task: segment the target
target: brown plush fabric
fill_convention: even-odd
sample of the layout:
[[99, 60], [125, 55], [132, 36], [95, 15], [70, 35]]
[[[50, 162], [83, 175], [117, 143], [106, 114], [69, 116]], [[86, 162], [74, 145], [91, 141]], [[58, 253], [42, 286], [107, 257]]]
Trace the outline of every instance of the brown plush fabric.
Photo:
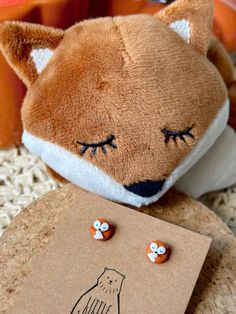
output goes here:
[[[227, 98], [225, 86], [218, 72], [205, 56], [197, 51], [205, 52], [209, 39], [210, 29], [211, 5], [205, 5], [206, 0], [187, 1], [181, 0], [173, 13], [171, 8], [160, 15], [161, 19], [147, 15], [139, 15], [91, 20], [77, 24], [63, 33], [33, 25], [19, 23], [5, 24], [5, 32], [0, 32], [1, 47], [11, 64], [27, 77], [32, 77], [32, 72], [26, 62], [21, 61], [23, 54], [13, 54], [15, 47], [31, 34], [33, 43], [35, 34], [40, 34], [46, 43], [53, 42], [54, 46], [60, 42], [47, 66], [39, 76], [30, 87], [23, 105], [22, 116], [25, 129], [32, 134], [47, 141], [52, 142], [93, 163], [119, 182], [128, 185], [132, 183], [148, 180], [162, 180], [170, 174], [204, 134]], [[175, 18], [191, 18], [191, 44], [186, 43], [162, 21], [169, 23], [171, 11]], [[106, 140], [110, 135], [114, 135], [117, 149], [107, 146], [107, 155], [98, 149], [96, 155], [91, 158], [91, 148], [82, 157], [80, 153], [82, 146], [76, 142], [95, 143]], [[166, 144], [163, 129], [182, 132], [190, 128], [193, 138], [186, 136], [184, 141], [170, 139]], [[204, 8], [204, 17], [199, 18]], [[6, 32], [11, 43], [6, 40]], [[194, 10], [199, 6], [199, 12]]]
[[68, 183], [68, 181], [59, 174], [53, 170], [53, 169], [46, 165], [46, 170], [49, 175], [50, 176], [52, 177], [57, 181], [61, 183]]
[[235, 132], [236, 130], [236, 81], [233, 81], [230, 85], [228, 91], [229, 92], [229, 96], [231, 104], [230, 118], [229, 122], [230, 126], [234, 128]]
[[230, 101], [230, 114], [229, 125], [236, 130], [236, 86], [234, 66], [232, 61], [229, 55], [223, 45], [214, 37], [210, 40], [210, 45], [207, 54], [208, 59], [214, 64], [220, 73], [228, 89], [228, 93]]
[[31, 59], [30, 54], [33, 48], [49, 48], [54, 49], [57, 47], [63, 36], [63, 30], [53, 28], [44, 26], [39, 27], [38, 25], [26, 23], [18, 22], [6, 22], [0, 25], [0, 48], [3, 54], [11, 65], [18, 75], [28, 87], [35, 81], [38, 75], [33, 64]]
[[213, 0], [183, 0], [179, 1], [176, 1], [159, 12], [155, 15], [160, 18], [164, 23], [169, 24], [177, 20], [185, 19], [190, 22], [191, 32], [190, 43], [200, 51], [201, 53], [206, 54], [208, 47], [211, 30], [213, 19]]
[[210, 45], [207, 54], [208, 59], [214, 64], [220, 73], [228, 89], [228, 93], [230, 101], [230, 114], [229, 125], [236, 130], [236, 86], [234, 66], [232, 61], [229, 55], [223, 45], [214, 37], [210, 40]]
[[208, 59], [214, 64], [220, 73], [226, 84], [228, 86], [233, 82], [234, 78], [234, 68], [233, 63], [229, 55], [224, 47], [219, 41], [219, 40], [212, 36], [207, 54]]

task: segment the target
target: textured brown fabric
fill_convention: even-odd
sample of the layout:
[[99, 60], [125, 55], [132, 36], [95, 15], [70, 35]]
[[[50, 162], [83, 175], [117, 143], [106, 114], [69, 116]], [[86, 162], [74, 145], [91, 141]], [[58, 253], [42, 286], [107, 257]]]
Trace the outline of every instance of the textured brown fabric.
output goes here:
[[156, 14], [163, 22], [169, 24], [177, 20], [185, 19], [190, 22], [191, 32], [190, 43], [198, 49], [201, 53], [206, 54], [208, 47], [212, 24], [213, 22], [213, 0], [180, 0], [174, 2], [170, 5]]
[[214, 64], [220, 73], [226, 84], [228, 86], [233, 82], [234, 78], [234, 66], [232, 61], [229, 55], [223, 45], [214, 37], [212, 37], [210, 43], [207, 54], [208, 59]]
[[231, 104], [230, 118], [229, 122], [230, 126], [234, 128], [235, 132], [236, 130], [236, 81], [233, 81], [229, 87], [228, 92], [229, 90], [229, 96]]
[[55, 49], [58, 45], [63, 36], [63, 30], [52, 28], [53, 27], [40, 26], [33, 24], [22, 22], [6, 22], [0, 25], [0, 47], [3, 54], [11, 65], [18, 75], [28, 87], [35, 81], [38, 75], [33, 64], [31, 59], [30, 54], [33, 48], [39, 48], [43, 47], [48, 48]]
[[53, 169], [46, 165], [46, 170], [49, 175], [50, 176], [52, 177], [57, 181], [61, 183], [68, 183], [68, 181], [59, 174], [53, 170]]
[[228, 93], [230, 102], [230, 114], [229, 125], [235, 129], [236, 131], [236, 86], [234, 66], [232, 61], [229, 55], [224, 47], [217, 39], [213, 37], [210, 42], [209, 48], [207, 54], [208, 59], [214, 64], [220, 73], [228, 89]]
[[[52, 42], [56, 45], [62, 39], [47, 67], [30, 87], [24, 102], [22, 112], [24, 127], [34, 135], [63, 147], [80, 157], [81, 145], [76, 144], [76, 141], [87, 143], [97, 143], [114, 134], [117, 150], [107, 146], [107, 155], [99, 149], [93, 158], [89, 149], [82, 157], [93, 163], [119, 182], [128, 185], [132, 183], [148, 180], [160, 180], [166, 178], [204, 134], [226, 99], [226, 92], [224, 84], [218, 72], [205, 56], [188, 44], [159, 19], [148, 15], [135, 15], [124, 17], [106, 18], [84, 21], [67, 30], [62, 38], [62, 33], [35, 26], [25, 25], [19, 38], [23, 40], [25, 34], [45, 34], [44, 42]], [[202, 37], [195, 36], [195, 32], [200, 33], [211, 26], [209, 20], [195, 18], [191, 33], [194, 39], [192, 43], [197, 47], [198, 39], [200, 47], [207, 46], [209, 31]], [[172, 138], [167, 144], [162, 129], [167, 128], [174, 131], [183, 131], [191, 127], [194, 138], [186, 137], [185, 142], [178, 139], [176, 144]], [[16, 24], [7, 24], [9, 40], [16, 41], [15, 31]], [[204, 15], [211, 16], [211, 6], [203, 6], [207, 10]], [[21, 61], [19, 65], [22, 73], [28, 70]], [[178, 1], [185, 7], [188, 15], [188, 6], [186, 1]], [[17, 66], [16, 59], [9, 59], [13, 66]], [[202, 1], [197, 1], [202, 12]], [[22, 25], [18, 24], [17, 33]], [[9, 46], [15, 47], [16, 42]], [[10, 52], [4, 48], [6, 54]]]

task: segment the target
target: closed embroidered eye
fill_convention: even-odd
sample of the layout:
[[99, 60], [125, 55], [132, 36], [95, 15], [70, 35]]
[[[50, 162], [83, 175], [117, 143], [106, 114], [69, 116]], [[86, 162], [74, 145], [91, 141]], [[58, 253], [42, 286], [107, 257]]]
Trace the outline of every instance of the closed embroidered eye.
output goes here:
[[106, 154], [107, 152], [106, 146], [110, 147], [114, 149], [117, 149], [117, 146], [115, 142], [114, 143], [115, 137], [114, 135], [110, 135], [105, 141], [103, 141], [96, 143], [86, 143], [78, 141], [76, 141], [76, 144], [78, 144], [82, 146], [81, 150], [80, 151], [80, 155], [83, 156], [86, 152], [87, 150], [91, 149], [91, 154], [90, 152], [91, 157], [95, 156], [99, 147], [103, 153]]
[[181, 141], [187, 142], [186, 141], [186, 137], [188, 137], [194, 139], [194, 135], [191, 132], [191, 131], [193, 128], [193, 126], [181, 131], [174, 130], [170, 130], [166, 128], [165, 128], [161, 130], [165, 137], [165, 143], [167, 144], [170, 140], [171, 139], [176, 143], [178, 137]]

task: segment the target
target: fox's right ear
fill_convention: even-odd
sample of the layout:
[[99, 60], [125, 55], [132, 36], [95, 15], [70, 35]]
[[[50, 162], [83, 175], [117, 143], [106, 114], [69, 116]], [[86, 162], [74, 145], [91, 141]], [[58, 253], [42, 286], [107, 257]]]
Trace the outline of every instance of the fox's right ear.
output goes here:
[[23, 22], [6, 22], [0, 25], [0, 49], [10, 65], [27, 86], [28, 87], [34, 82], [47, 64], [50, 58], [52, 57], [54, 49], [58, 46], [64, 35], [64, 31], [60, 29], [57, 29], [40, 25]]
[[204, 55], [206, 55], [208, 48], [209, 42], [211, 35], [211, 31], [213, 19], [213, 0], [177, 0], [156, 14], [155, 16], [159, 19], [164, 23], [168, 25], [179, 35], [187, 42], [197, 49], [198, 51]]

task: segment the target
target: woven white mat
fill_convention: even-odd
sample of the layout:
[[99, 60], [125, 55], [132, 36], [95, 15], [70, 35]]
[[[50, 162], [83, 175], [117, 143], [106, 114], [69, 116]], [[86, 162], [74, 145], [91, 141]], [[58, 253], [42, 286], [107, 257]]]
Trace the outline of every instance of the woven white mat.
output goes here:
[[53, 179], [49, 178], [45, 170], [43, 162], [38, 158], [27, 151], [24, 147], [7, 150], [0, 150], [0, 236], [3, 234], [4, 230], [14, 217], [31, 202], [49, 191], [56, 189], [58, 185]]
[[[23, 147], [6, 150], [0, 150], [0, 238], [4, 231], [4, 230], [14, 217], [26, 206], [41, 195], [55, 189], [60, 185], [50, 178], [49, 178], [45, 170], [44, 164], [41, 160], [30, 153]], [[208, 194], [201, 198], [201, 201], [218, 214], [222, 219], [231, 229], [236, 235], [236, 184], [235, 186], [225, 190]]]

